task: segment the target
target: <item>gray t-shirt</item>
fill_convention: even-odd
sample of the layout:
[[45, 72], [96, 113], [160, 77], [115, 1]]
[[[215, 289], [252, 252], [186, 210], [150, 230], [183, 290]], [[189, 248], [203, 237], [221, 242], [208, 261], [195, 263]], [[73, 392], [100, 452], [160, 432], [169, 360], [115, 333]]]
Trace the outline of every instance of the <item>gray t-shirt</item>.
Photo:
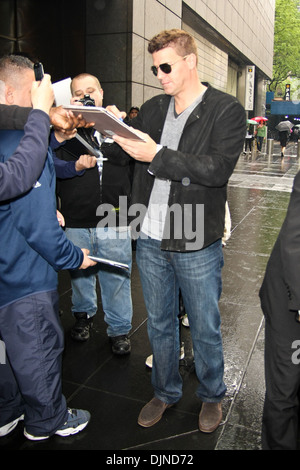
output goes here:
[[[155, 179], [151, 194], [148, 207], [142, 227], [142, 233], [153, 239], [162, 240], [163, 232], [168, 209], [168, 204], [171, 181], [158, 178]], [[194, 102], [179, 115], [176, 114], [174, 97], [171, 98], [163, 130], [160, 144], [173, 150], [177, 150], [185, 124], [189, 116], [196, 106], [202, 101], [203, 92]]]

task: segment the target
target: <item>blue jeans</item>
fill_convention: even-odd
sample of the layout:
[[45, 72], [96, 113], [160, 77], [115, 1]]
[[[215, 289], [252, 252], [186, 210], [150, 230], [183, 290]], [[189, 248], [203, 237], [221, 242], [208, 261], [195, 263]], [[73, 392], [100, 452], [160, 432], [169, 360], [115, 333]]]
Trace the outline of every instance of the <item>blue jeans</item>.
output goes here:
[[261, 151], [264, 140], [264, 137], [262, 137], [258, 136], [257, 139], [257, 148], [260, 152]]
[[104, 313], [104, 319], [108, 326], [107, 331], [108, 336], [116, 336], [128, 334], [131, 329], [132, 313], [131, 281], [132, 254], [130, 233], [128, 228], [124, 227], [119, 231], [113, 228], [94, 228], [88, 229], [66, 228], [66, 234], [68, 239], [81, 248], [86, 248], [90, 250], [91, 255], [124, 263], [129, 265], [129, 273], [117, 268], [112, 268], [102, 264], [98, 264], [94, 267], [83, 270], [70, 271], [72, 288], [72, 312], [86, 312], [90, 318], [95, 315], [97, 311], [97, 303], [96, 282], [97, 276], [99, 281], [101, 293], [102, 305]]
[[178, 332], [176, 326], [178, 311], [178, 293], [180, 287], [188, 317], [193, 344], [196, 373], [199, 381], [197, 396], [204, 402], [219, 402], [225, 395], [226, 389], [223, 379], [224, 365], [222, 341], [220, 329], [220, 314], [218, 304], [222, 288], [221, 272], [223, 265], [223, 257], [221, 240], [200, 251], [183, 253], [162, 251], [158, 240], [140, 238], [137, 242], [137, 263], [139, 268], [145, 303], [148, 314], [148, 333], [153, 353], [152, 383], [156, 397], [165, 403], [172, 404], [177, 402], [182, 396], [182, 381], [178, 365]]

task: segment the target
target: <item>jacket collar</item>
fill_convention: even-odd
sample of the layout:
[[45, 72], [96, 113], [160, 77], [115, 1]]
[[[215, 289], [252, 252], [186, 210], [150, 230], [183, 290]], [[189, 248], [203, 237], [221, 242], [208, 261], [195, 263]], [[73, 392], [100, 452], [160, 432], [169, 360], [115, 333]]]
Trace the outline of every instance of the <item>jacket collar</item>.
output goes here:
[[[206, 82], [202, 82], [203, 85], [207, 87], [207, 89], [204, 93], [202, 101], [196, 107], [192, 112], [190, 116], [189, 117], [188, 122], [192, 122], [198, 119], [199, 119], [199, 111], [202, 106], [206, 104], [207, 99], [209, 99], [213, 89], [210, 84]], [[163, 116], [165, 117], [167, 113], [170, 101], [172, 96], [164, 94], [166, 95], [160, 95], [159, 104], [160, 109]]]

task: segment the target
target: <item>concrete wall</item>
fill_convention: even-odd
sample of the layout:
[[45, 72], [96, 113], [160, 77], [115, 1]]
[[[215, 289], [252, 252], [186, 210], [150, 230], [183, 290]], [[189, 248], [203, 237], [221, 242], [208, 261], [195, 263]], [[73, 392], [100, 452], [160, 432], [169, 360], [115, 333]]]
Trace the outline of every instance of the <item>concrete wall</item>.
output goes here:
[[186, 5], [190, 7], [225, 39], [251, 62], [261, 69], [262, 73], [269, 77], [272, 77], [273, 50], [274, 22], [275, 0], [185, 0]]
[[[257, 75], [258, 97], [263, 94], [264, 81], [272, 75], [274, 20], [275, 0], [184, 0], [110, 0], [87, 0], [86, 27], [86, 70], [98, 76], [104, 88], [104, 105], [114, 103], [122, 109], [128, 110], [132, 105], [139, 106], [152, 96], [161, 92], [159, 83], [150, 70], [153, 61], [147, 51], [148, 40], [163, 29], [182, 28], [191, 32], [197, 40], [199, 55], [199, 75], [201, 80], [208, 81], [217, 88], [237, 96], [243, 75], [243, 68], [251, 63], [256, 66]], [[260, 102], [257, 108], [261, 108], [265, 105]]]
[[42, 60], [45, 69], [55, 81], [86, 71], [94, 74], [99, 78], [104, 90], [104, 105], [115, 103], [119, 108], [127, 110], [133, 105], [139, 106], [153, 95], [161, 92], [159, 83], [150, 70], [152, 60], [147, 51], [147, 44], [151, 37], [164, 29], [183, 28], [191, 32], [197, 41], [200, 61], [198, 69], [200, 79], [243, 100], [245, 92], [245, 65], [256, 65], [256, 114], [262, 114], [264, 110], [265, 83], [272, 73], [273, 39], [275, 0], [69, 0], [53, 0], [49, 2], [38, 2], [34, 0], [0, 0], [0, 55], [10, 52], [27, 54], [35, 60]]
[[178, 28], [182, 27], [181, 17], [182, 15], [182, 0], [165, 0], [161, 1], [151, 0], [133, 0], [132, 51], [132, 104], [138, 106], [151, 97], [161, 92], [158, 81], [154, 76], [150, 69], [153, 64], [151, 56], [147, 51], [148, 40], [152, 38], [155, 34], [165, 29]]

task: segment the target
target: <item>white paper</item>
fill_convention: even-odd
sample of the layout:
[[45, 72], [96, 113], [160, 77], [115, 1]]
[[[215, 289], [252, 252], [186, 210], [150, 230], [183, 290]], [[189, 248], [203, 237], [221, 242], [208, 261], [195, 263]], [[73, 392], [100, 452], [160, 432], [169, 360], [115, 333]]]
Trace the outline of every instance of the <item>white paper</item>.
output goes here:
[[67, 78], [65, 79], [60, 81], [53, 84], [53, 89], [55, 97], [55, 100], [56, 106], [67, 105], [71, 104], [70, 103], [71, 97], [72, 97], [70, 87], [71, 82], [71, 78]]
[[124, 123], [111, 113], [102, 107], [85, 106], [71, 105], [64, 105], [64, 108], [72, 111], [75, 115], [81, 114], [87, 122], [92, 122], [95, 124], [94, 128], [103, 135], [107, 137], [111, 137], [114, 135], [118, 135], [125, 138], [140, 141], [144, 141], [144, 139], [139, 136], [134, 129]]

